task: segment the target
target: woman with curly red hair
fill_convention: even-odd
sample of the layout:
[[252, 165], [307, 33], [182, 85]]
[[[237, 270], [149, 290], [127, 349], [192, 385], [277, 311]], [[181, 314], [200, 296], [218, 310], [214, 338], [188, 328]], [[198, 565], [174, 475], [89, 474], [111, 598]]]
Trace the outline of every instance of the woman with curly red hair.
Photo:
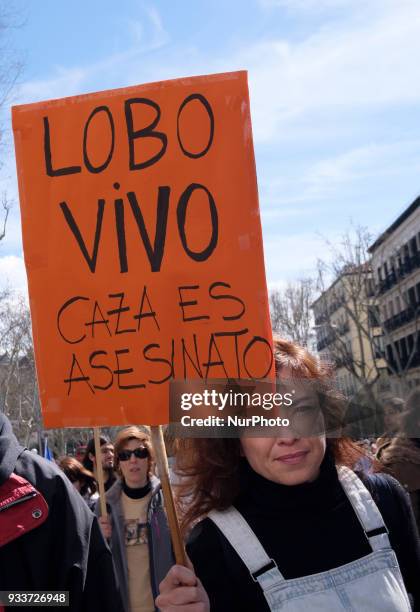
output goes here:
[[[297, 409], [312, 426], [303, 433], [295, 430], [295, 423], [271, 437], [243, 437], [236, 439], [184, 439], [179, 441], [177, 455], [178, 471], [183, 477], [179, 498], [184, 532], [191, 528], [186, 548], [194, 568], [172, 567], [161, 586], [157, 604], [162, 612], [177, 610], [224, 612], [260, 612], [267, 610], [294, 612], [351, 610], [361, 612], [390, 611], [407, 612], [420, 606], [418, 578], [420, 574], [420, 550], [411, 507], [404, 491], [394, 479], [381, 474], [356, 475], [353, 469], [362, 452], [351, 440], [338, 437], [327, 437], [325, 432], [336, 432], [340, 424], [339, 399], [329, 384], [330, 370], [304, 349], [286, 341], [276, 341], [275, 346], [276, 369], [278, 377], [301, 382]], [[306, 381], [314, 383], [306, 389]]]

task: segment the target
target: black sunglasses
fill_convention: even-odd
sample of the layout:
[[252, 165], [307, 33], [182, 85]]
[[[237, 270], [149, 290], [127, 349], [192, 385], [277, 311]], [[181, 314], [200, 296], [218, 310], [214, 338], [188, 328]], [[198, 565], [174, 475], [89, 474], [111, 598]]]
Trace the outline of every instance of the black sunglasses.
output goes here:
[[140, 447], [133, 450], [124, 450], [119, 452], [117, 456], [120, 461], [126, 461], [130, 460], [132, 454], [133, 455], [137, 458], [142, 459], [143, 459], [149, 456], [149, 452], [147, 448], [145, 447]]

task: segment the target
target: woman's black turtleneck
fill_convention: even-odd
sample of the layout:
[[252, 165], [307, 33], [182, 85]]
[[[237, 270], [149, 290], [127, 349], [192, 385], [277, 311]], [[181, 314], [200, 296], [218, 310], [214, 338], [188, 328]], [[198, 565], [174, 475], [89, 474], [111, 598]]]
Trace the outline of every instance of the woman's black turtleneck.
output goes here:
[[124, 480], [122, 480], [122, 487], [123, 491], [129, 498], [134, 499], [140, 499], [146, 496], [151, 490], [151, 484], [150, 480], [142, 487], [132, 488], [128, 486]]
[[[340, 484], [333, 460], [327, 452], [322, 464], [318, 478], [312, 482], [294, 486], [280, 485], [266, 479], [253, 471], [245, 459], [241, 461], [239, 472], [241, 493], [233, 503], [248, 522], [269, 556], [274, 559], [284, 577], [290, 579], [325, 571], [346, 564], [370, 553], [371, 548], [355, 513]], [[189, 539], [187, 550], [197, 573], [209, 595], [212, 612], [244, 612], [249, 611], [262, 612], [268, 608], [259, 585], [252, 580], [248, 571], [230, 545], [210, 519], [205, 519], [194, 528]], [[415, 610], [420, 610], [420, 590], [418, 578], [420, 574], [420, 549], [413, 516], [406, 493], [394, 479], [383, 474], [366, 476], [362, 479], [377, 503], [389, 531], [391, 544], [396, 553], [407, 589], [415, 599], [416, 605]]]

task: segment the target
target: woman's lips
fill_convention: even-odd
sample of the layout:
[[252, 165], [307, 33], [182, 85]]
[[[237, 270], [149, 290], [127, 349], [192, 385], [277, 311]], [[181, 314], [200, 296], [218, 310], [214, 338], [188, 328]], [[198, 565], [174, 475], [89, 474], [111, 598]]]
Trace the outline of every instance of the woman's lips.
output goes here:
[[277, 461], [280, 461], [287, 464], [297, 464], [304, 460], [309, 451], [297, 451], [299, 452], [292, 453], [285, 455], [276, 458]]

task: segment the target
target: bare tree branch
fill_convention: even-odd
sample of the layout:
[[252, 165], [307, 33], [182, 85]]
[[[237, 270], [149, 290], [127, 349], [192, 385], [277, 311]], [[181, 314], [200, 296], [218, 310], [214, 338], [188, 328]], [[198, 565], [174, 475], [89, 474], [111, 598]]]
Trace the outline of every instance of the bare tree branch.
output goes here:
[[1, 202], [1, 206], [4, 212], [3, 213], [3, 218], [2, 225], [0, 225], [0, 241], [5, 237], [6, 231], [6, 227], [11, 205], [10, 201], [7, 198], [6, 193], [3, 193], [2, 196]]
[[311, 331], [313, 324], [311, 306], [315, 293], [315, 282], [311, 279], [304, 278], [293, 283], [289, 283], [284, 290], [276, 290], [270, 293], [270, 310], [273, 330], [284, 337], [293, 341], [302, 346], [308, 346], [310, 341]]
[[[21, 26], [23, 22], [18, 9], [13, 1], [0, 0], [0, 118], [2, 109], [10, 100], [11, 93], [14, 89], [22, 70], [23, 66], [20, 55], [13, 46], [10, 34], [14, 29]], [[1, 197], [0, 224], [0, 241], [4, 239], [6, 234], [6, 227], [9, 215], [11, 204], [4, 192]], [[7, 147], [3, 125], [0, 123], [0, 147], [3, 149]], [[3, 166], [0, 160], [0, 168]]]

